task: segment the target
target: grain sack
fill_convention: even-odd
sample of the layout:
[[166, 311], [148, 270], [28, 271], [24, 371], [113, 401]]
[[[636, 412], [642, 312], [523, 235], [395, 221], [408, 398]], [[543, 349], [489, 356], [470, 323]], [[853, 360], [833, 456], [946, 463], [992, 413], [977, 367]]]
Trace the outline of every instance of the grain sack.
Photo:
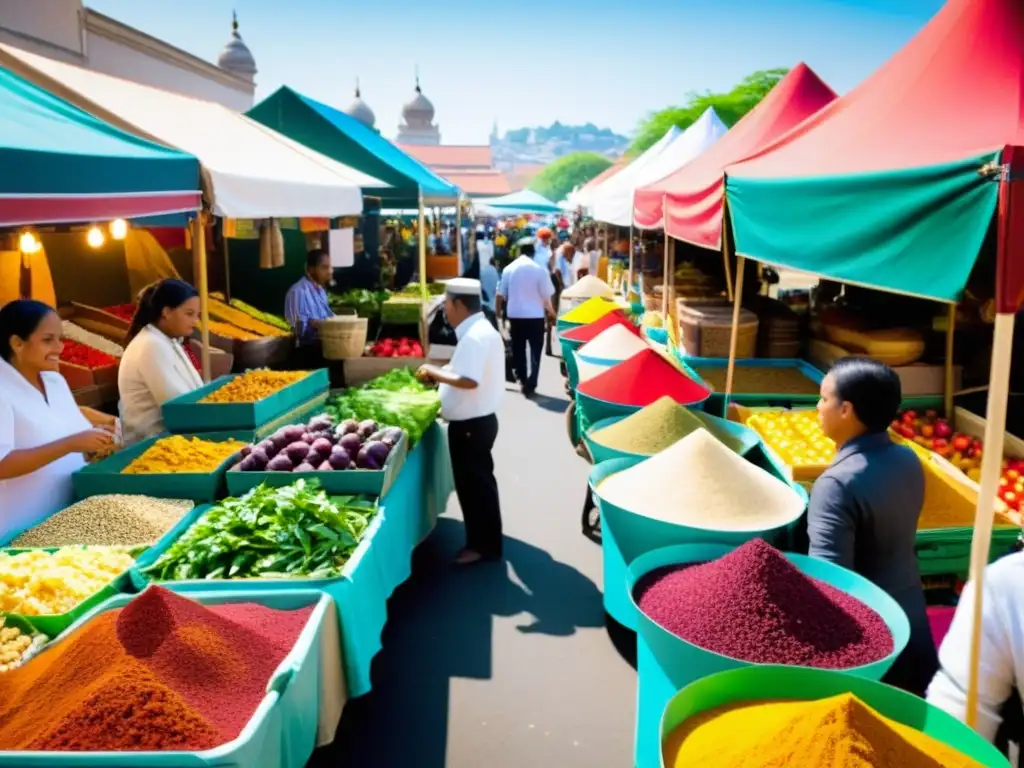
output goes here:
[[700, 529], [728, 531], [760, 531], [780, 527], [797, 519], [803, 513], [804, 501], [792, 487], [734, 453], [704, 429], [698, 429], [656, 455], [604, 480], [596, 489], [602, 499], [625, 510], [654, 519]]
[[645, 341], [629, 330], [621, 325], [615, 324], [600, 333], [592, 340], [581, 346], [578, 352], [581, 356], [592, 359], [622, 361], [650, 347]]
[[609, 299], [613, 298], [614, 293], [610, 286], [604, 281], [597, 277], [592, 275], [586, 275], [579, 280], [572, 286], [562, 291], [561, 296], [564, 298], [591, 298], [596, 296]]

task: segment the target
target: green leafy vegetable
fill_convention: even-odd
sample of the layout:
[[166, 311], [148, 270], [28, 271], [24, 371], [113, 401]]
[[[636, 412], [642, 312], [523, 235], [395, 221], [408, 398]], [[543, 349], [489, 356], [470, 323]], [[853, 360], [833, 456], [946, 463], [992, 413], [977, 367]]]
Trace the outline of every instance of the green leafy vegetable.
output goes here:
[[391, 295], [386, 291], [372, 291], [364, 289], [350, 289], [341, 294], [328, 293], [328, 302], [333, 311], [344, 308], [354, 309], [359, 317], [370, 318], [380, 315], [382, 305]]
[[377, 390], [397, 392], [411, 392], [418, 393], [434, 391], [433, 388], [419, 381], [416, 377], [414, 371], [408, 367], [393, 369], [373, 379], [362, 386], [363, 390]]
[[379, 423], [397, 426], [405, 430], [412, 446], [418, 442], [426, 431], [435, 421], [440, 411], [440, 399], [437, 391], [393, 391], [363, 388], [346, 390], [329, 398], [326, 405], [327, 412], [338, 422], [348, 419], [362, 420], [371, 419]]
[[377, 511], [375, 502], [357, 497], [330, 497], [313, 482], [300, 481], [278, 489], [261, 485], [241, 497], [225, 499], [212, 507], [190, 527], [145, 572], [157, 581], [200, 579], [263, 578], [331, 578], [339, 575]]

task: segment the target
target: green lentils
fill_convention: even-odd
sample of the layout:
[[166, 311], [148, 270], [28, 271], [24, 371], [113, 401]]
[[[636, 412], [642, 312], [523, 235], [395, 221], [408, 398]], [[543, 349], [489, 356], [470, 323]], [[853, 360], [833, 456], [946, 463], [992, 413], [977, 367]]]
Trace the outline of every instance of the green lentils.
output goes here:
[[741, 448], [739, 441], [711, 421], [688, 409], [669, 397], [665, 396], [616, 423], [590, 433], [591, 440], [605, 447], [626, 453], [650, 456], [656, 454], [700, 428], [706, 429], [734, 452]]
[[195, 505], [190, 501], [161, 499], [138, 495], [99, 495], [82, 500], [58, 512], [39, 525], [19, 535], [9, 546], [16, 548], [41, 547], [56, 547], [72, 545], [115, 546], [133, 547], [153, 544], [188, 513]]

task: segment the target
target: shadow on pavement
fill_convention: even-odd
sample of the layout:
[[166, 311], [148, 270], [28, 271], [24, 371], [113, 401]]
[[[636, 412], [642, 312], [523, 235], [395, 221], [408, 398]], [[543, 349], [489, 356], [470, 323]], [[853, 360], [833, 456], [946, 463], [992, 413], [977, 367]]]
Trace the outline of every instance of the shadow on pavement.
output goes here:
[[389, 619], [383, 636], [383, 648], [374, 661], [372, 671], [373, 691], [347, 704], [334, 744], [316, 751], [307, 768], [446, 768], [450, 680], [454, 678], [489, 680], [492, 675], [492, 629], [494, 616], [509, 617], [522, 613], [530, 615], [518, 629], [524, 633], [570, 636], [580, 627], [599, 627], [605, 624], [600, 592], [593, 582], [576, 569], [553, 559], [548, 553], [517, 539], [505, 537], [506, 562], [459, 568], [449, 564], [464, 542], [462, 521], [442, 518], [433, 534], [415, 551], [413, 577], [397, 591], [389, 602]]
[[531, 402], [543, 409], [555, 413], [563, 413], [569, 405], [569, 399], [558, 397], [553, 397], [537, 393], [534, 393], [530, 398]]

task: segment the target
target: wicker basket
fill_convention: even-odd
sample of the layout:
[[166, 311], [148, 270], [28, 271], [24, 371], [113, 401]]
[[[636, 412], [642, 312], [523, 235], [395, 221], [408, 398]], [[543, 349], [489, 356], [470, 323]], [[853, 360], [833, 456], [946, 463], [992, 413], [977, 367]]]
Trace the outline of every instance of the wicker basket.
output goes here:
[[319, 335], [322, 345], [323, 358], [330, 360], [339, 360], [347, 358], [362, 357], [366, 343], [368, 332], [368, 322], [366, 318], [345, 315], [336, 317], [323, 321], [319, 329]]

